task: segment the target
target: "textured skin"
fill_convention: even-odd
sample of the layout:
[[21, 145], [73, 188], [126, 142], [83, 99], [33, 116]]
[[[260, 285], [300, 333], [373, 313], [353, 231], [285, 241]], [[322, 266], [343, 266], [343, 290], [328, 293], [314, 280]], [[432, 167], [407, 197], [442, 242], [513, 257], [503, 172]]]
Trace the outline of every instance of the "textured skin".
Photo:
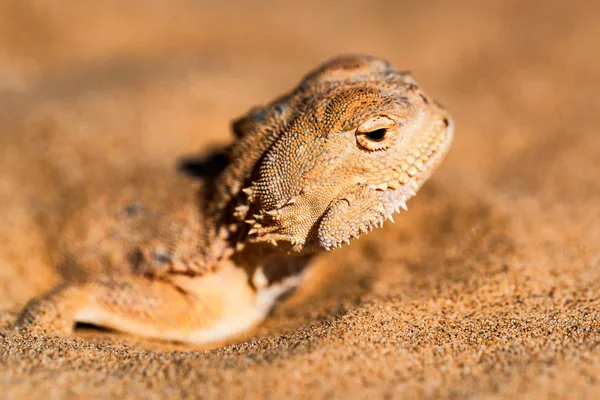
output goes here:
[[422, 91], [409, 73], [399, 72], [382, 59], [365, 56], [345, 56], [330, 61], [308, 74], [295, 90], [265, 106], [256, 108], [232, 124], [236, 139], [228, 150], [228, 162], [219, 174], [200, 182], [171, 173], [156, 173], [94, 201], [72, 216], [59, 243], [63, 256], [55, 262], [67, 272], [65, 284], [29, 303], [16, 322], [18, 329], [70, 334], [76, 322], [86, 322], [148, 337], [202, 343], [224, 340], [243, 332], [262, 320], [278, 300], [298, 285], [310, 259], [320, 251], [334, 249], [391, 218], [414, 195], [446, 155], [453, 137], [453, 122], [445, 110]]

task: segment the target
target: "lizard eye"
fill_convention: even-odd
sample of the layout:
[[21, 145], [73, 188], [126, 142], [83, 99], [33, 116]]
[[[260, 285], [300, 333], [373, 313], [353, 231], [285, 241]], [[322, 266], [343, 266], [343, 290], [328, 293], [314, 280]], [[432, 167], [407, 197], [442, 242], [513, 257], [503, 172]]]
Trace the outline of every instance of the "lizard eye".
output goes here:
[[373, 151], [387, 149], [390, 145], [390, 141], [392, 134], [392, 128], [396, 126], [396, 122], [388, 117], [382, 116], [377, 116], [361, 124], [356, 130], [356, 139], [359, 146], [367, 150]]

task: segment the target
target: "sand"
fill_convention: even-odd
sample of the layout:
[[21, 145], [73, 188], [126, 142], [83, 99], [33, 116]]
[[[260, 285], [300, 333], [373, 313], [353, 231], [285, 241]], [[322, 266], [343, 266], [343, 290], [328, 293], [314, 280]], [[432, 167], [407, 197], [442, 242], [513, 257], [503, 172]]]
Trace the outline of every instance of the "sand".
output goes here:
[[[600, 3], [596, 1], [482, 1], [458, 2], [372, 1], [318, 2], [210, 2], [76, 1], [48, 2], [0, 1], [0, 393], [2, 398], [124, 397], [136, 398], [192, 397], [219, 398], [417, 398], [600, 398], [600, 45]], [[144, 340], [120, 334], [82, 328], [71, 338], [20, 336], [8, 327], [18, 309], [30, 298], [52, 286], [59, 279], [53, 268], [55, 235], [72, 205], [110, 187], [111, 182], [147, 169], [173, 167], [183, 157], [192, 157], [230, 141], [229, 120], [291, 88], [305, 72], [327, 57], [346, 52], [365, 52], [385, 57], [400, 68], [412, 70], [422, 86], [452, 112], [457, 125], [455, 144], [443, 166], [397, 219], [339, 251], [320, 257], [308, 284], [240, 343], [210, 350]]]

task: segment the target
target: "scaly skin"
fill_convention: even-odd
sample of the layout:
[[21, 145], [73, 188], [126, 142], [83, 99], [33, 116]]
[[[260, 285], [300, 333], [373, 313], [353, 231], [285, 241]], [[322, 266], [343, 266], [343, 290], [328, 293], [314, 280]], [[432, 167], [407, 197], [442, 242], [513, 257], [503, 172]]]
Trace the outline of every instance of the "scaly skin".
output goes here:
[[76, 322], [85, 322], [147, 337], [198, 343], [222, 341], [244, 332], [263, 319], [278, 300], [300, 284], [303, 273], [314, 254], [338, 247], [379, 225], [403, 208], [444, 158], [453, 138], [453, 122], [446, 111], [422, 91], [409, 73], [399, 72], [382, 59], [366, 56], [345, 56], [330, 61], [308, 74], [295, 90], [263, 107], [258, 107], [232, 124], [236, 140], [229, 148], [227, 165], [218, 175], [199, 184], [170, 174], [155, 174], [153, 180], [102, 198], [77, 213], [65, 228], [62, 242], [64, 256], [59, 265], [82, 271], [53, 291], [31, 301], [17, 319], [18, 329], [69, 334]]

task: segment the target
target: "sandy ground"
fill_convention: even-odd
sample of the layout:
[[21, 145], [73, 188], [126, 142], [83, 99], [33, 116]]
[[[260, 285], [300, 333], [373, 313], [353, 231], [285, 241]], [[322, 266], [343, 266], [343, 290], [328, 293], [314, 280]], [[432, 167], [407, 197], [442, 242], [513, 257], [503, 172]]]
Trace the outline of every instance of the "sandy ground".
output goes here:
[[[600, 398], [600, 3], [596, 1], [500, 1], [442, 2], [388, 1], [302, 2], [295, 9], [285, 2], [122, 1], [39, 1], [0, 1], [0, 327], [0, 393], [2, 398], [113, 397], [300, 397], [357, 398], [400, 397], [509, 398], [518, 394], [533, 398]], [[108, 189], [112, 180], [150, 168], [175, 166], [180, 157], [192, 156], [229, 141], [229, 120], [292, 87], [306, 71], [334, 54], [364, 51], [384, 57], [402, 69], [411, 69], [425, 89], [449, 108], [458, 123], [454, 147], [441, 169], [409, 206], [409, 212], [350, 246], [320, 258], [311, 281], [241, 344], [206, 351], [178, 345], [155, 343], [113, 333], [81, 329], [73, 338], [23, 337], [6, 328], [18, 309], [31, 297], [50, 287], [57, 278], [51, 267], [54, 233], [72, 203], [84, 193]]]

